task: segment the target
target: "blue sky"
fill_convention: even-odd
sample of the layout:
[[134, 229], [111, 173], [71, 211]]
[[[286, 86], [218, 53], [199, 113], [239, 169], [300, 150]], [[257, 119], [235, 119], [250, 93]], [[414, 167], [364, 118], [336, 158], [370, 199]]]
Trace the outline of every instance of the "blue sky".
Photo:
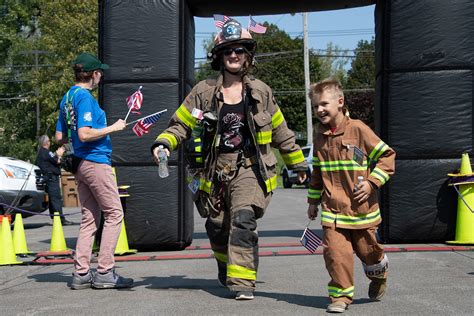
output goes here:
[[[375, 36], [374, 29], [374, 13], [375, 5], [370, 6], [340, 10], [313, 12], [309, 13], [308, 18], [309, 44], [310, 48], [317, 49], [326, 49], [327, 43], [331, 42], [342, 49], [354, 49], [357, 45], [358, 41], [362, 39], [369, 40]], [[293, 16], [290, 14], [254, 16], [255, 21], [262, 23], [266, 21], [277, 25], [280, 29], [284, 30], [293, 37], [302, 36], [303, 28], [303, 18], [301, 13], [297, 13]], [[202, 41], [209, 38], [216, 29], [212, 18], [201, 18], [195, 17], [196, 37], [195, 47], [196, 47], [195, 57], [200, 58], [205, 57], [205, 53], [202, 47]], [[242, 17], [233, 17], [245, 26], [248, 24], [248, 16]]]

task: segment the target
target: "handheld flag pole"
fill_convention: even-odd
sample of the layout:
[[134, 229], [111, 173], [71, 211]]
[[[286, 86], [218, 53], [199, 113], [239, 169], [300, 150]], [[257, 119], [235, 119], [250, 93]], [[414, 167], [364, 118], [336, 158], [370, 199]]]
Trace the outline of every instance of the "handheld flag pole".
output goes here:
[[167, 109], [161, 111], [159, 111], [149, 115], [142, 118], [140, 118], [131, 122], [127, 123], [126, 124], [127, 127], [129, 125], [135, 123], [141, 120], [143, 120], [149, 117], [154, 116], [154, 115], [163, 113], [167, 111]]
[[[141, 94], [141, 92], [142, 86], [140, 86], [138, 90], [129, 97], [129, 99], [127, 99], [127, 104], [129, 107], [128, 113], [124, 119], [125, 122], [132, 110], [136, 108], [139, 109], [141, 106], [141, 100], [138, 102], [140, 103], [138, 107], [136, 105], [137, 98], [137, 94]], [[140, 98], [143, 99], [143, 97]]]

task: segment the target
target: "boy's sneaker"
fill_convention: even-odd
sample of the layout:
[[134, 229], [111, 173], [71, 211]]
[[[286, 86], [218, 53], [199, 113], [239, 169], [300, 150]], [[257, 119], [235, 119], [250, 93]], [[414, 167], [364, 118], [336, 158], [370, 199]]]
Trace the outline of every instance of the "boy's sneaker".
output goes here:
[[348, 304], [342, 301], [336, 301], [328, 305], [326, 312], [331, 313], [344, 313], [344, 311], [348, 308]]
[[125, 278], [119, 275], [115, 271], [115, 269], [110, 269], [108, 273], [103, 274], [99, 273], [96, 273], [93, 280], [92, 287], [96, 289], [109, 289], [128, 288], [132, 286], [134, 281], [130, 278]]
[[374, 279], [370, 282], [368, 294], [370, 299], [377, 301], [381, 300], [385, 293], [387, 285], [386, 286], [387, 280], [388, 279]]
[[93, 285], [92, 284], [94, 277], [93, 273], [89, 269], [89, 271], [86, 275], [82, 276], [78, 274], [75, 272], [72, 274], [73, 276], [70, 286], [71, 289], [77, 290], [89, 288]]
[[254, 296], [252, 291], [237, 291], [236, 294], [235, 299], [238, 300], [250, 300], [254, 299]]

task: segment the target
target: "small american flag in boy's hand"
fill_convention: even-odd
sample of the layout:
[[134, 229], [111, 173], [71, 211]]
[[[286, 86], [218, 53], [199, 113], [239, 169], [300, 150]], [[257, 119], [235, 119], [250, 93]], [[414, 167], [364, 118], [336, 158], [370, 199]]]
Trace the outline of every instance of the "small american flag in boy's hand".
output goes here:
[[311, 252], [311, 253], [315, 253], [317, 249], [322, 243], [322, 239], [307, 227], [306, 227], [300, 240], [301, 244]]

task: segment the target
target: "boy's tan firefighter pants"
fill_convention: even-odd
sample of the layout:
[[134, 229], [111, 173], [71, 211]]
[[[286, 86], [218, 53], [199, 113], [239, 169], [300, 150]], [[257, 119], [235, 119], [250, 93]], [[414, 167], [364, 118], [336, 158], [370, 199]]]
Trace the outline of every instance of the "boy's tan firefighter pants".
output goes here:
[[[354, 292], [354, 251], [357, 256], [362, 261], [366, 275], [370, 279], [387, 277], [388, 260], [386, 260], [382, 246], [376, 241], [376, 227], [364, 229], [345, 229], [333, 227], [323, 227], [324, 232], [323, 245], [323, 251], [326, 267], [332, 280], [328, 283], [328, 288], [329, 296], [332, 302], [340, 300], [348, 304], [351, 304]], [[379, 268], [378, 263], [383, 263]]]
[[266, 193], [264, 182], [255, 174], [258, 172], [257, 165], [247, 167], [241, 166], [235, 176], [230, 181], [222, 183], [224, 204], [223, 209], [218, 216], [214, 217], [209, 216], [206, 222], [206, 229], [215, 256], [218, 264], [220, 279], [226, 277], [226, 283], [231, 291], [254, 291], [258, 267], [258, 248], [257, 219], [263, 216], [264, 211], [270, 201], [271, 193]]

